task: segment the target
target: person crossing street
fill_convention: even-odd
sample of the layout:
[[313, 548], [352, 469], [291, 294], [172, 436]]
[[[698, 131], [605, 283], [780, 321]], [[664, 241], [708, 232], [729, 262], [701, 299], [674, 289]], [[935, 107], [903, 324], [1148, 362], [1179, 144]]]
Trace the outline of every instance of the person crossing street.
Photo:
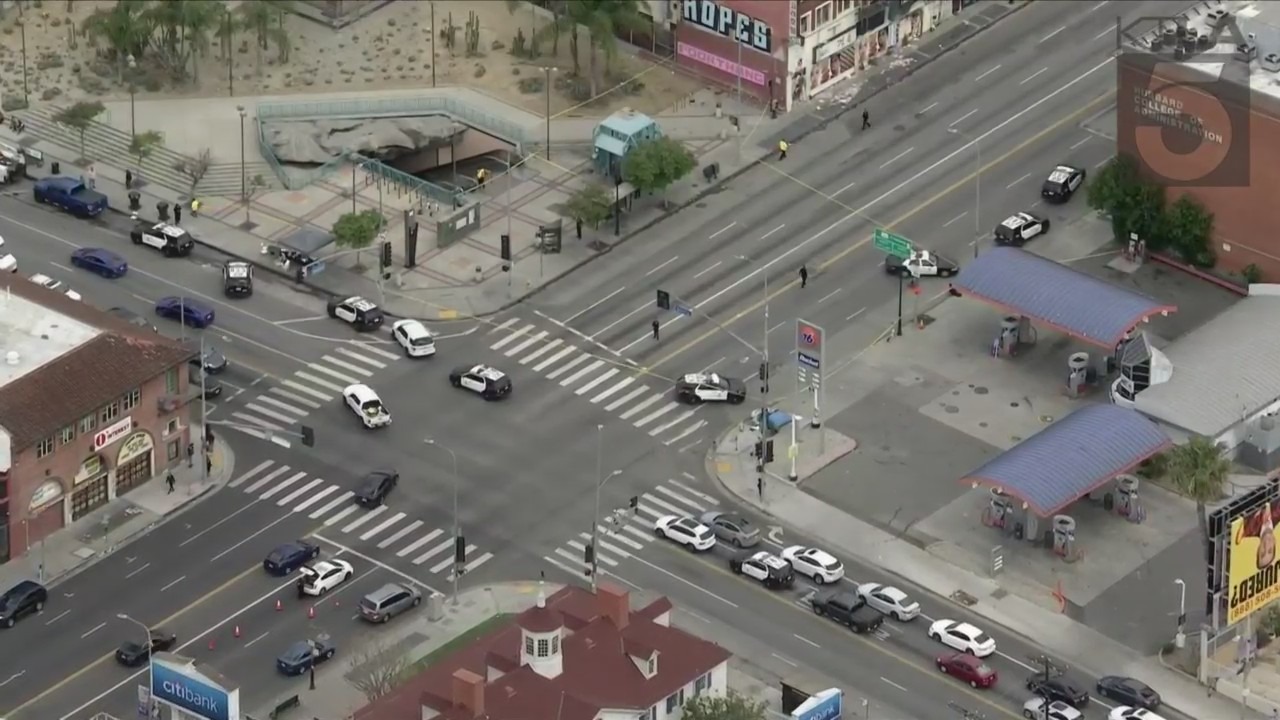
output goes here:
[[778, 145], [779, 157], [779, 161], [785, 160], [786, 158], [789, 146], [785, 140], [779, 140]]
[[864, 109], [862, 113], [862, 130], [865, 130], [871, 128], [871, 123], [869, 119], [869, 110]]
[[653, 340], [658, 341], [660, 334], [660, 324], [658, 320], [653, 320], [651, 324]]
[[801, 282], [801, 287], [802, 289], [806, 287], [809, 276], [806, 266], [802, 265], [799, 270], [799, 275]]

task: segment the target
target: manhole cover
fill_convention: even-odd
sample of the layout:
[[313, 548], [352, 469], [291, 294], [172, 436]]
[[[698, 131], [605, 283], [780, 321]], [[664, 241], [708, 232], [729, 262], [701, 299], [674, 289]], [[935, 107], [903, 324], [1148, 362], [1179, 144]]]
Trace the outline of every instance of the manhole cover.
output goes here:
[[977, 604], [978, 599], [970, 594], [961, 590], [957, 590], [949, 596], [952, 600], [966, 607], [971, 607]]
[[973, 388], [974, 393], [978, 395], [984, 395], [989, 393], [989, 388], [981, 386], [977, 386]]

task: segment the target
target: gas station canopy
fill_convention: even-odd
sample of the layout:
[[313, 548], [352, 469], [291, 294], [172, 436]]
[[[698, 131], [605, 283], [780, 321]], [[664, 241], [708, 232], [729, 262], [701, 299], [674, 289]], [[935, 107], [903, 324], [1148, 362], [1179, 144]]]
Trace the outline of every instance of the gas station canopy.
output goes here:
[[1149, 297], [1114, 285], [1069, 267], [1015, 247], [998, 247], [984, 253], [967, 264], [952, 283], [953, 290], [996, 306], [1002, 310], [1024, 316], [1111, 351], [1141, 322], [1156, 314], [1176, 311], [1176, 306], [1163, 304]]
[[1049, 517], [1172, 445], [1170, 438], [1150, 420], [1136, 411], [1108, 404], [1098, 404], [1083, 407], [989, 461], [962, 479], [965, 484], [994, 487], [1023, 502], [1038, 516]]

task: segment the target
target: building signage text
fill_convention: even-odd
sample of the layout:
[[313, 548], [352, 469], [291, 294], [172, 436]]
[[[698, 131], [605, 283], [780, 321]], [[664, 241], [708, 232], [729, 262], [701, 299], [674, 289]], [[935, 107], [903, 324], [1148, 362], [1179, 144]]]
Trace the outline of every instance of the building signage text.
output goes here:
[[49, 505], [63, 497], [63, 490], [61, 484], [55, 480], [48, 480], [43, 483], [35, 490], [29, 503], [29, 509], [34, 511], [41, 509]]
[[74, 479], [73, 484], [77, 486], [88, 480], [102, 475], [105, 471], [104, 463], [100, 455], [94, 454], [85, 460], [82, 464]]
[[1134, 111], [1140, 116], [1165, 126], [1177, 129], [1189, 134], [1220, 145], [1224, 142], [1223, 136], [1206, 128], [1201, 118], [1187, 114], [1182, 101], [1146, 88], [1134, 88]]
[[143, 431], [132, 436], [124, 443], [119, 451], [117, 461], [117, 465], [124, 463], [151, 450], [153, 446], [150, 435], [147, 432]]
[[767, 85], [767, 79], [764, 72], [740, 64], [683, 42], [678, 42], [678, 54], [723, 72], [759, 86]]
[[852, 29], [815, 48], [815, 61], [821, 61], [835, 54], [840, 52], [853, 44], [858, 36]]
[[683, 0], [683, 21], [693, 24], [727, 38], [735, 39], [739, 44], [745, 45], [764, 53], [772, 53], [772, 28], [764, 22], [710, 0]]
[[126, 436], [133, 428], [131, 416], [122, 419], [113, 424], [98, 431], [94, 436], [92, 450], [97, 451], [112, 444]]
[[201, 675], [194, 667], [176, 665], [158, 658], [152, 665], [151, 694], [155, 699], [180, 709], [193, 716], [205, 720], [233, 720], [239, 718], [238, 691], [233, 691], [220, 687]]

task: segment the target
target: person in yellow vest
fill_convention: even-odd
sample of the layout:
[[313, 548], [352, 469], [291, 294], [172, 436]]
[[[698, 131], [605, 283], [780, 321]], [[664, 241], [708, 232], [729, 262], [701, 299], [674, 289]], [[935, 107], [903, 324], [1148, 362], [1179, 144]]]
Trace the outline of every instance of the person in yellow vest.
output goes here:
[[482, 168], [478, 169], [476, 173], [476, 179], [480, 187], [483, 187], [486, 183], [489, 176], [489, 172], [486, 168]]
[[779, 158], [780, 161], [786, 159], [788, 149], [789, 145], [785, 140], [779, 140], [778, 144]]
[[191, 214], [193, 218], [198, 216], [199, 211], [201, 206], [201, 202], [197, 199], [193, 198], [190, 204]]

